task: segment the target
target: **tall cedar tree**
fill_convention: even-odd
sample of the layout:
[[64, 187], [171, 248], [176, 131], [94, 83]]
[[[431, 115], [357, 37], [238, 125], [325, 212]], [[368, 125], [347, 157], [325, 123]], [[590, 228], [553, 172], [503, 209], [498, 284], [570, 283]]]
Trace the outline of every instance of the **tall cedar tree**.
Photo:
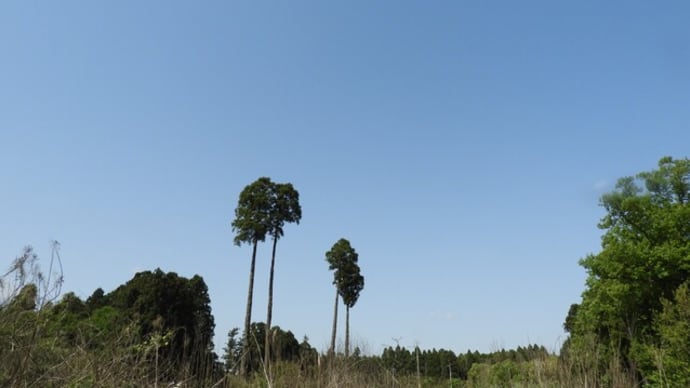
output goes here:
[[299, 194], [290, 183], [280, 184], [276, 183], [272, 185], [270, 204], [269, 225], [268, 234], [272, 237], [273, 242], [269, 281], [267, 312], [265, 343], [265, 361], [268, 369], [270, 372], [271, 348], [271, 330], [273, 299], [273, 294], [274, 272], [277, 240], [284, 235], [283, 227], [285, 223], [294, 223], [299, 224], [302, 214], [299, 202]]
[[342, 285], [339, 290], [341, 296], [346, 307], [346, 324], [345, 347], [345, 357], [349, 357], [350, 339], [350, 332], [349, 315], [350, 308], [354, 307], [364, 286], [364, 278], [361, 274], [360, 266], [355, 262], [350, 262], [342, 270]]
[[348, 240], [341, 237], [326, 254], [326, 260], [329, 265], [329, 270], [334, 271], [334, 278], [333, 283], [336, 287], [336, 294], [334, 308], [334, 314], [330, 348], [328, 353], [334, 356], [335, 350], [335, 343], [337, 327], [337, 321], [338, 303], [339, 297], [348, 281], [348, 268], [352, 268], [357, 265], [358, 255]]
[[258, 242], [264, 242], [270, 228], [271, 206], [271, 201], [274, 183], [268, 177], [262, 177], [243, 189], [240, 195], [237, 207], [235, 211], [235, 218], [232, 223], [232, 229], [236, 234], [233, 242], [239, 246], [243, 243], [252, 244], [252, 249], [247, 300], [243, 336], [242, 355], [240, 361], [240, 374], [244, 376], [248, 375], [247, 360], [247, 355], [249, 351], [249, 342], [253, 293], [253, 287], [255, 270], [256, 254]]

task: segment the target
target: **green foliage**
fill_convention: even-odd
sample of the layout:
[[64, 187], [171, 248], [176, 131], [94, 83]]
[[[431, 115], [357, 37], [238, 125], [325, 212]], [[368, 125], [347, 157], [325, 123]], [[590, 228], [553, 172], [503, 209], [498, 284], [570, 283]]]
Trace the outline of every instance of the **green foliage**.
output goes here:
[[412, 353], [407, 349], [398, 345], [394, 348], [392, 347], [388, 347], [383, 350], [381, 357], [381, 363], [386, 369], [397, 375], [402, 374], [411, 374], [415, 369], [415, 362]]
[[35, 264], [36, 256], [28, 248], [1, 279], [0, 295], [8, 295], [0, 302], [0, 386], [44, 386], [48, 387], [79, 386], [150, 386], [159, 381], [170, 381], [182, 377], [206, 387], [215, 370], [211, 339], [213, 324], [206, 285], [199, 276], [187, 280], [174, 274], [160, 271], [138, 273], [133, 279], [106, 296], [100, 288], [85, 302], [69, 291], [57, 302], [49, 298], [56, 287], [52, 282], [61, 282], [60, 276], [48, 282]]
[[92, 311], [104, 306], [105, 302], [105, 294], [103, 289], [99, 287], [94, 291], [90, 297], [88, 297], [85, 303], [88, 310]]
[[521, 372], [517, 365], [512, 360], [506, 360], [499, 363], [492, 365], [489, 372], [489, 380], [492, 387], [510, 387], [515, 382], [520, 382], [526, 380], [520, 376]]
[[285, 223], [294, 223], [299, 224], [302, 216], [302, 212], [299, 200], [299, 193], [294, 188], [291, 183], [272, 183], [270, 194], [270, 212], [268, 232], [271, 236], [277, 239], [283, 236], [284, 233], [283, 228]]
[[240, 356], [241, 356], [242, 348], [241, 340], [238, 337], [239, 332], [239, 328], [235, 327], [228, 331], [228, 337], [224, 351], [223, 361], [224, 363], [225, 369], [228, 373], [235, 374], [238, 372]]
[[38, 257], [28, 245], [21, 255], [14, 259], [9, 269], [0, 278], [0, 386], [25, 386], [33, 383], [47, 372], [49, 364], [54, 354], [50, 341], [46, 341], [44, 335], [48, 320], [45, 313], [59, 289], [62, 282], [61, 276], [56, 275], [50, 282], [37, 265]]
[[326, 254], [326, 260], [329, 265], [329, 270], [337, 271], [333, 283], [337, 286], [340, 284], [341, 280], [337, 275], [339, 270], [345, 267], [350, 263], [357, 263], [358, 259], [358, 255], [347, 239], [342, 238], [338, 240]]
[[[305, 339], [301, 345], [297, 340], [291, 331], [285, 331], [277, 326], [273, 326], [270, 333], [271, 345], [271, 362], [284, 361], [298, 363], [308, 362], [310, 365], [314, 360], [314, 350]], [[263, 345], [263, 341], [266, 336], [266, 325], [262, 322], [256, 322], [251, 324], [251, 330], [249, 334], [249, 347], [247, 357], [247, 364], [250, 373], [262, 372], [265, 361], [265, 348]], [[231, 373], [238, 372], [237, 367], [240, 359], [240, 355], [243, 350], [242, 346], [237, 337], [239, 330], [235, 328], [228, 333], [228, 340], [225, 347], [225, 354], [224, 358], [227, 371]]]
[[690, 290], [687, 281], [676, 290], [673, 301], [664, 299], [662, 303], [663, 307], [654, 324], [659, 336], [658, 344], [646, 348], [655, 367], [649, 378], [653, 385], [665, 387], [672, 386], [690, 386]]
[[270, 178], [262, 177], [256, 181], [245, 187], [240, 194], [238, 204], [235, 210], [235, 218], [232, 223], [232, 227], [236, 234], [233, 242], [237, 245], [244, 243], [249, 243], [251, 244], [264, 241], [271, 225], [272, 199], [274, 185]]
[[340, 292], [343, 302], [347, 308], [352, 308], [356, 303], [364, 286], [364, 278], [361, 274], [359, 265], [356, 263], [351, 263], [346, 267], [341, 269]]
[[470, 387], [479, 387], [488, 386], [489, 382], [491, 378], [491, 366], [487, 364], [481, 363], [474, 363], [468, 372], [468, 381]]
[[244, 243], [264, 242], [267, 234], [277, 238], [283, 237], [283, 228], [285, 223], [299, 223], [302, 213], [299, 201], [299, 194], [290, 183], [281, 184], [273, 182], [267, 177], [261, 177], [244, 188], [240, 194], [237, 206], [235, 210], [235, 218], [232, 223], [232, 227], [236, 234], [234, 241], [236, 245]]
[[[158, 269], [152, 272], [146, 271], [135, 274], [134, 278], [104, 297], [106, 304], [116, 308], [123, 312], [128, 318], [137, 323], [139, 339], [146, 342], [153, 336], [169, 332], [173, 333], [169, 345], [161, 347], [165, 360], [175, 365], [185, 359], [193, 358], [205, 361], [199, 364], [205, 368], [212, 359], [212, 338], [215, 325], [211, 311], [208, 289], [202, 278], [196, 275], [190, 279], [183, 278], [172, 272], [166, 273]], [[198, 373], [196, 369], [191, 373]]]
[[588, 348], [592, 352], [591, 343], [596, 343], [597, 368], [607, 369], [616, 355], [621, 355], [624, 368], [634, 373], [651, 374], [646, 368], [648, 362], [641, 345], [658, 341], [661, 334], [654, 323], [662, 309], [662, 300], [672, 298], [674, 291], [690, 277], [690, 177], [690, 160], [666, 157], [659, 160], [659, 169], [620, 179], [614, 191], [603, 196], [601, 202], [607, 213], [598, 226], [604, 230], [601, 252], [586, 257], [579, 262], [587, 271], [586, 289], [578, 307], [571, 308], [565, 326], [572, 336], [569, 354]]
[[360, 293], [364, 286], [364, 278], [361, 274], [358, 262], [358, 255], [348, 240], [340, 238], [326, 254], [326, 260], [329, 265], [329, 269], [334, 271], [334, 278], [333, 282], [347, 307], [353, 307], [356, 303]]
[[470, 386], [482, 387], [491, 386], [514, 386], [515, 383], [536, 384], [546, 379], [546, 368], [550, 370], [549, 375], [551, 379], [555, 379], [555, 362], [545, 365], [550, 360], [555, 361], [555, 356], [551, 355], [543, 346], [531, 345], [515, 349], [498, 351], [484, 354], [470, 351], [456, 355], [453, 351], [445, 349], [422, 350], [416, 349], [412, 351], [400, 346], [385, 348], [382, 353], [378, 362], [386, 370], [398, 376], [416, 376], [418, 361], [420, 375], [435, 382], [446, 381], [451, 378], [467, 381]]

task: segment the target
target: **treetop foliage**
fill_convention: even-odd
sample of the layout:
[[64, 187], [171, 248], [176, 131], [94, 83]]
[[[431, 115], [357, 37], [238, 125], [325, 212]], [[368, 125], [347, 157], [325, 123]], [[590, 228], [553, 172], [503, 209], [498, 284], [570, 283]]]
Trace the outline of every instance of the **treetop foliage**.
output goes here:
[[364, 277], [360, 274], [360, 269], [357, 263], [353, 263], [342, 271], [345, 273], [342, 276], [340, 293], [344, 303], [348, 308], [352, 308], [356, 303], [360, 294], [364, 287]]
[[[358, 255], [347, 239], [340, 238], [326, 254], [326, 259], [329, 265], [329, 270], [333, 270], [337, 271], [351, 263], [357, 263], [358, 259]], [[334, 282], [337, 286], [336, 280]]]
[[347, 239], [340, 238], [326, 254], [326, 260], [329, 265], [329, 269], [334, 271], [334, 278], [333, 282], [347, 307], [353, 307], [358, 299], [360, 293], [364, 286], [364, 278], [361, 274], [360, 268], [358, 264], [358, 255]]
[[294, 188], [291, 183], [274, 183], [271, 192], [271, 202], [269, 234], [275, 238], [279, 238], [283, 236], [283, 227], [285, 223], [294, 223], [299, 224], [302, 216], [302, 211], [299, 202], [299, 193]]
[[171, 346], [176, 354], [182, 354], [191, 351], [191, 346], [185, 347], [185, 343], [204, 348], [210, 351], [212, 347], [212, 337], [215, 326], [211, 310], [207, 286], [201, 277], [196, 275], [189, 279], [183, 278], [172, 272], [165, 273], [160, 268], [152, 272], [148, 271], [139, 272], [129, 281], [103, 297], [105, 304], [115, 307], [139, 323], [140, 334], [145, 337], [157, 330], [172, 330], [175, 334]]
[[238, 204], [235, 210], [235, 218], [232, 223], [232, 228], [236, 235], [234, 239], [235, 244], [263, 242], [269, 230], [270, 225], [271, 195], [273, 183], [268, 177], [261, 177], [256, 181], [245, 187], [240, 194]]
[[235, 210], [235, 218], [232, 223], [232, 228], [236, 233], [234, 244], [264, 242], [267, 234], [275, 238], [281, 238], [284, 233], [283, 228], [285, 223], [297, 223], [301, 220], [302, 212], [299, 202], [299, 194], [290, 183], [277, 183], [266, 177], [261, 177], [244, 188], [240, 194], [238, 204]]

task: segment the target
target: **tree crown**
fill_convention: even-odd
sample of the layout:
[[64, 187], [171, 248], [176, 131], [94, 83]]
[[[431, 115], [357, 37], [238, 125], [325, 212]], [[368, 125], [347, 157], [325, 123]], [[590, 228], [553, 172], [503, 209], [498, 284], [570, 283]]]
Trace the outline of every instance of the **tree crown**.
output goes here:
[[326, 254], [326, 260], [329, 264], [329, 269], [334, 271], [334, 278], [333, 282], [347, 307], [353, 307], [357, 301], [360, 293], [364, 286], [364, 279], [360, 272], [360, 268], [358, 264], [358, 255], [348, 240], [341, 237]]
[[239, 246], [243, 243], [250, 243], [263, 242], [270, 228], [272, 193], [274, 184], [268, 177], [262, 177], [244, 188], [240, 194], [238, 204], [235, 210], [235, 218], [232, 223], [232, 228], [236, 235], [234, 239], [234, 243]]

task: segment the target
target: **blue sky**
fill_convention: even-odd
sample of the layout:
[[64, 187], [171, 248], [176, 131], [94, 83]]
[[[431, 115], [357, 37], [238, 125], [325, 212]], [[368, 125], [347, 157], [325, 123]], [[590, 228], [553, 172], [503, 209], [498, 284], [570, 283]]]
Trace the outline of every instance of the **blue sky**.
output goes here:
[[[583, 290], [585, 274], [576, 262], [600, 247], [598, 196], [610, 189], [617, 178], [654, 168], [660, 156], [689, 157], [690, 123], [690, 7], [684, 2], [480, 2], [476, 1], [230, 2], [7, 2], [0, 7], [0, 256], [7, 266], [30, 243], [47, 262], [52, 238], [60, 241], [67, 289], [86, 299], [98, 286], [109, 291], [131, 278], [136, 271], [160, 268], [185, 276], [202, 275], [208, 284], [217, 328], [216, 347], [221, 350], [230, 327], [242, 326], [251, 248], [233, 246], [230, 226], [239, 191], [260, 176], [294, 184], [301, 194], [303, 223], [289, 226], [278, 246], [274, 322], [324, 350], [328, 343], [334, 290], [323, 254], [341, 237], [348, 238], [359, 254], [366, 285], [350, 319], [355, 343], [372, 353], [390, 345], [488, 351], [536, 342], [556, 351], [563, 338], [562, 319]], [[253, 318], [264, 321], [270, 245], [259, 246]]]

